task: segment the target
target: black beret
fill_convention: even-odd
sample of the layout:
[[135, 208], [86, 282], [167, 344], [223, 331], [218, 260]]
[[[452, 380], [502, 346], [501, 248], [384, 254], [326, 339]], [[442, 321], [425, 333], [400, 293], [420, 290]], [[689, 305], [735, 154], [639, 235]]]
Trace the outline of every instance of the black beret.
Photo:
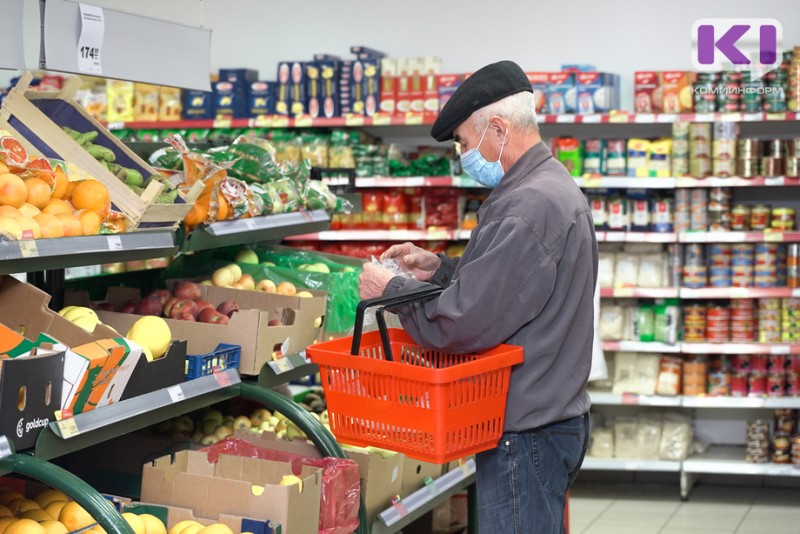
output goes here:
[[440, 142], [449, 140], [453, 138], [453, 131], [475, 111], [501, 99], [523, 91], [532, 92], [532, 86], [525, 72], [514, 62], [506, 60], [485, 66], [474, 73], [463, 82], [447, 102], [439, 114], [431, 130], [431, 135]]

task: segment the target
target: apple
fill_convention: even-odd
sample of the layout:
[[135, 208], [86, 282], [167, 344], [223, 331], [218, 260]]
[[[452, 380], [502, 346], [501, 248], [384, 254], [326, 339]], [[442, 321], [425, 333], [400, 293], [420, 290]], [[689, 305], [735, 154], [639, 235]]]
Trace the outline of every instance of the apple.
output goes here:
[[259, 426], [263, 422], [269, 419], [272, 415], [270, 411], [266, 409], [263, 408], [255, 410], [251, 415], [250, 420], [253, 426]]
[[239, 311], [239, 306], [236, 302], [232, 301], [224, 301], [218, 305], [216, 310], [220, 313], [229, 317], [230, 318], [233, 314], [235, 312]]
[[224, 425], [220, 425], [215, 429], [214, 434], [219, 440], [222, 440], [233, 434], [233, 430], [229, 427]]
[[240, 267], [236, 264], [232, 264], [225, 267], [231, 271], [234, 277], [234, 282], [236, 282], [240, 280], [242, 276], [242, 271]]
[[282, 419], [274, 415], [278, 412], [273, 412], [273, 415], [265, 419], [265, 421], [269, 422], [271, 426], [276, 427], [281, 420]]
[[232, 426], [234, 430], [246, 430], [252, 427], [250, 418], [246, 416], [238, 416], [233, 422]]
[[198, 315], [205, 309], [209, 308], [214, 309], [214, 305], [206, 301], [200, 300], [196, 301], [195, 302], [196, 306]]
[[163, 306], [161, 301], [158, 297], [148, 297], [141, 300], [137, 305], [135, 313], [139, 315], [152, 315], [159, 316], [162, 310]]
[[295, 294], [296, 297], [307, 298], [313, 298], [314, 295], [311, 293], [307, 291], [300, 291]]
[[256, 284], [255, 289], [259, 291], [263, 291], [267, 293], [276, 293], [277, 288], [276, 284], [272, 281], [268, 279], [265, 279], [260, 281]]
[[215, 271], [212, 276], [212, 280], [214, 285], [220, 287], [227, 287], [234, 283], [236, 280], [232, 271], [227, 268], [220, 268]]
[[285, 281], [278, 284], [276, 289], [277, 293], [283, 295], [290, 296], [294, 296], [297, 291], [295, 286], [290, 282]]
[[200, 445], [207, 446], [215, 444], [219, 439], [216, 435], [212, 434], [208, 434], [203, 436], [200, 441]]
[[108, 302], [102, 302], [97, 305], [98, 310], [115, 312], [113, 311], [115, 311], [114, 305]]
[[212, 316], [208, 322], [212, 324], [216, 324], [227, 325], [229, 321], [229, 318], [225, 315], [222, 314], [218, 312], [216, 312], [216, 314]]
[[140, 301], [136, 299], [132, 299], [124, 303], [121, 307], [119, 311], [120, 313], [135, 314], [138, 305]]
[[158, 298], [161, 302], [162, 307], [169, 299], [173, 297], [172, 293], [166, 289], [156, 289], [149, 293], [146, 298], [150, 298], [153, 297]]
[[181, 299], [194, 300], [200, 300], [202, 293], [199, 284], [188, 281], [180, 281], [175, 284], [174, 291], [174, 296]]
[[170, 317], [170, 311], [174, 305], [182, 299], [176, 297], [172, 297], [166, 301], [163, 307], [162, 314], [163, 312], [164, 317]]
[[213, 286], [215, 285], [212, 280], [203, 280], [204, 281], [200, 282], [200, 285], [209, 286]]
[[274, 426], [269, 423], [268, 421], [264, 421], [257, 427], [261, 433], [262, 432], [266, 431], [273, 432], [274, 430]]
[[212, 317], [218, 314], [215, 308], [212, 306], [202, 310], [202, 311], [198, 313], [197, 322], [210, 323]]
[[243, 274], [238, 282], [242, 287], [243, 289], [248, 290], [255, 290], [255, 282], [252, 276], [248, 274]]
[[245, 288], [244, 286], [241, 282], [237, 281], [228, 286], [230, 288], [240, 290], [244, 290]]
[[215, 420], [221, 423], [224, 418], [222, 413], [218, 410], [210, 410], [203, 415], [203, 421]]
[[246, 248], [241, 250], [236, 254], [235, 261], [238, 263], [251, 264], [256, 265], [260, 262], [258, 256], [255, 251], [251, 249]]
[[195, 302], [188, 299], [184, 299], [177, 302], [171, 307], [169, 317], [171, 318], [175, 318], [180, 315], [188, 313], [196, 317], [197, 313], [197, 308]]
[[214, 420], [210, 420], [203, 423], [202, 430], [204, 435], [210, 435], [214, 433], [215, 429], [219, 426], [221, 421]]
[[194, 429], [194, 423], [190, 417], [185, 415], [178, 417], [175, 421], [174, 426], [174, 430], [178, 432], [187, 433], [191, 433]]
[[288, 419], [281, 419], [275, 426], [275, 431], [277, 432], [281, 432], [279, 431], [284, 430], [289, 426], [290, 422]]
[[190, 312], [186, 311], [175, 317], [174, 318], [174, 319], [179, 320], [192, 322], [196, 322], [196, 320], [195, 315]]
[[227, 416], [224, 416], [222, 424], [225, 426], [232, 427], [232, 425], [236, 418], [235, 417], [230, 415], [225, 415]]
[[199, 431], [193, 434], [191, 439], [193, 443], [197, 444], [201, 444], [200, 443], [203, 437], [203, 433]]

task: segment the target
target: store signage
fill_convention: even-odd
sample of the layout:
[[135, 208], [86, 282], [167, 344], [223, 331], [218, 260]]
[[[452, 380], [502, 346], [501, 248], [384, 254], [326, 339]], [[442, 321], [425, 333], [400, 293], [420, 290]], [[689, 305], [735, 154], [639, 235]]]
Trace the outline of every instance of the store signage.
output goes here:
[[80, 3], [81, 27], [80, 36], [78, 42], [78, 70], [84, 73], [102, 75], [101, 53], [105, 30], [105, 25], [102, 7], [88, 5]]
[[752, 79], [758, 79], [781, 64], [783, 52], [782, 44], [783, 36], [782, 25], [775, 19], [708, 18], [697, 20], [692, 27], [692, 63], [695, 69], [701, 72], [715, 72], [726, 70], [749, 71]]

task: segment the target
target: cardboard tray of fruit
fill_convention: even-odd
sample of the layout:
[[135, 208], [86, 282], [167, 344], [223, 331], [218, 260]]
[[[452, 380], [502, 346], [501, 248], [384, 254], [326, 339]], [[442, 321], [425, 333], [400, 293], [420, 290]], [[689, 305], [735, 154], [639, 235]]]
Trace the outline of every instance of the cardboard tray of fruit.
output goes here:
[[74, 101], [74, 97], [82, 82], [78, 77], [69, 78], [60, 92], [27, 91], [32, 75], [25, 72], [3, 102], [0, 118], [0, 125], [10, 130], [30, 151], [39, 153], [46, 157], [70, 161], [108, 187], [113, 205], [127, 216], [130, 228], [148, 229], [176, 227], [189, 211], [200, 190], [193, 190], [183, 197], [170, 191], [164, 194], [164, 190], [174, 189], [167, 180], [129, 149]]

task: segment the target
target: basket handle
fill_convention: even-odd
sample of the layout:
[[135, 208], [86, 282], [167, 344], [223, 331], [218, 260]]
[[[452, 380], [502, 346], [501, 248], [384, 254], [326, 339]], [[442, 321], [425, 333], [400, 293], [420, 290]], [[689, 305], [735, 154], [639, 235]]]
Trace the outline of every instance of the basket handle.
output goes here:
[[383, 315], [385, 307], [425, 300], [438, 295], [443, 289], [437, 286], [428, 286], [388, 296], [377, 297], [361, 301], [357, 306], [351, 351], [351, 355], [358, 355], [359, 353], [363, 328], [364, 314], [367, 308], [379, 306], [376, 317], [384, 351], [384, 356], [387, 361], [392, 361], [392, 355], [388, 332]]

